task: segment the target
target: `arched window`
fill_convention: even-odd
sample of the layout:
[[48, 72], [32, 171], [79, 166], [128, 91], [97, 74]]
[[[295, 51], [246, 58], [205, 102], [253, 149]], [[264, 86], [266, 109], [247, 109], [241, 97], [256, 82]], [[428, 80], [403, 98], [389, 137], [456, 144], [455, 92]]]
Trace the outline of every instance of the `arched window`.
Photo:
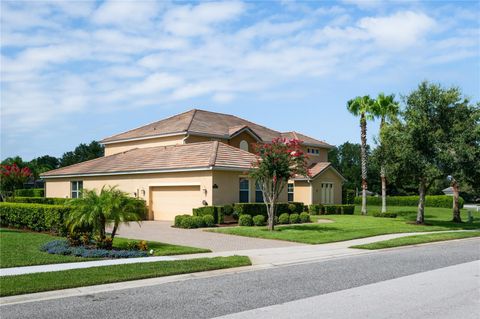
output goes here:
[[240, 150], [241, 149], [248, 152], [249, 150], [249, 146], [247, 141], [243, 140], [242, 140], [239, 145], [240, 146]]

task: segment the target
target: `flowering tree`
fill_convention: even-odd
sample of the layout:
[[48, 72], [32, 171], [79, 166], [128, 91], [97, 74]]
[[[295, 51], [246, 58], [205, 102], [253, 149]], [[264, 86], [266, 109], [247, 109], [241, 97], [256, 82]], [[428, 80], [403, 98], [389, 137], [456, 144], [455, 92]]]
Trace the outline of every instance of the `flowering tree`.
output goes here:
[[2, 192], [6, 192], [14, 194], [16, 187], [22, 187], [23, 183], [25, 183], [32, 174], [28, 167], [20, 168], [15, 163], [11, 165], [0, 165], [0, 169], [1, 187]]
[[306, 156], [301, 147], [302, 141], [295, 139], [276, 138], [271, 143], [257, 144], [255, 148], [258, 157], [257, 161], [253, 164], [253, 168], [250, 174], [251, 178], [255, 179], [262, 191], [264, 201], [267, 207], [268, 219], [268, 229], [274, 231], [276, 204], [281, 193], [287, 184], [288, 180], [296, 175], [300, 175], [304, 176], [308, 175]]

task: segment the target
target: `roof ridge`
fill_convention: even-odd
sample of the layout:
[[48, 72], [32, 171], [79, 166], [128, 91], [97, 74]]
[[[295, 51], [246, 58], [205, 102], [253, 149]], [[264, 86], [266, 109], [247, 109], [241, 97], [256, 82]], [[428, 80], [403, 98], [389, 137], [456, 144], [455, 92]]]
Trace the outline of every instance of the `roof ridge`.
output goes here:
[[193, 112], [192, 117], [188, 125], [187, 124], [186, 132], [188, 132], [189, 131], [194, 119], [196, 114], [198, 110], [197, 109], [193, 109]]
[[212, 153], [210, 158], [209, 161], [209, 166], [214, 166], [216, 161], [217, 156], [219, 147], [219, 143], [218, 141], [214, 141], [212, 149]]

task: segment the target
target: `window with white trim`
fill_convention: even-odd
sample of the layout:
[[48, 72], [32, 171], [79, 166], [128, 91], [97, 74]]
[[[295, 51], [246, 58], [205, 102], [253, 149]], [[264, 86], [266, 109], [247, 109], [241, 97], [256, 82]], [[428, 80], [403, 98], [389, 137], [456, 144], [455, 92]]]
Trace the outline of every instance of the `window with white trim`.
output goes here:
[[327, 182], [325, 183], [321, 183], [321, 203], [324, 204], [333, 204], [334, 202], [334, 188], [333, 183], [329, 183]]
[[307, 148], [307, 153], [313, 155], [319, 155], [319, 149], [309, 148]]
[[294, 200], [294, 184], [292, 183], [288, 183], [287, 186], [287, 192], [288, 198], [288, 202], [293, 202]]
[[79, 198], [83, 189], [83, 181], [71, 181], [71, 198]]
[[249, 180], [246, 178], [240, 178], [239, 181], [239, 202], [242, 203], [248, 203], [249, 201]]
[[261, 189], [260, 185], [257, 181], [256, 183], [255, 198], [255, 202], [259, 203], [263, 203], [264, 202], [263, 197], [263, 193]]

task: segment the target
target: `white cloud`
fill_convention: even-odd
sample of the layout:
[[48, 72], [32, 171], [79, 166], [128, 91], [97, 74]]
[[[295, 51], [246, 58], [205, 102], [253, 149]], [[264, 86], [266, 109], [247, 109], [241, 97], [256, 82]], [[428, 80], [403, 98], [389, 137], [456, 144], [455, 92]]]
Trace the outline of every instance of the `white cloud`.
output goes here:
[[150, 75], [141, 82], [138, 83], [133, 86], [130, 91], [133, 94], [143, 94], [145, 95], [158, 93], [166, 90], [175, 88], [181, 86], [183, 83], [183, 79], [180, 77], [172, 75], [165, 73], [155, 73]]
[[148, 24], [149, 20], [155, 17], [158, 13], [159, 7], [159, 3], [155, 1], [151, 1], [147, 0], [143, 1], [124, 1], [108, 0], [101, 4], [94, 13], [92, 19], [94, 23], [121, 26], [126, 26], [131, 27], [132, 25], [141, 26], [144, 24]]
[[372, 17], [362, 18], [359, 22], [359, 27], [367, 31], [370, 36], [382, 47], [386, 49], [403, 49], [412, 46], [422, 39], [425, 35], [435, 27], [435, 20], [423, 13], [420, 13], [409, 11], [399, 12], [386, 17]]

